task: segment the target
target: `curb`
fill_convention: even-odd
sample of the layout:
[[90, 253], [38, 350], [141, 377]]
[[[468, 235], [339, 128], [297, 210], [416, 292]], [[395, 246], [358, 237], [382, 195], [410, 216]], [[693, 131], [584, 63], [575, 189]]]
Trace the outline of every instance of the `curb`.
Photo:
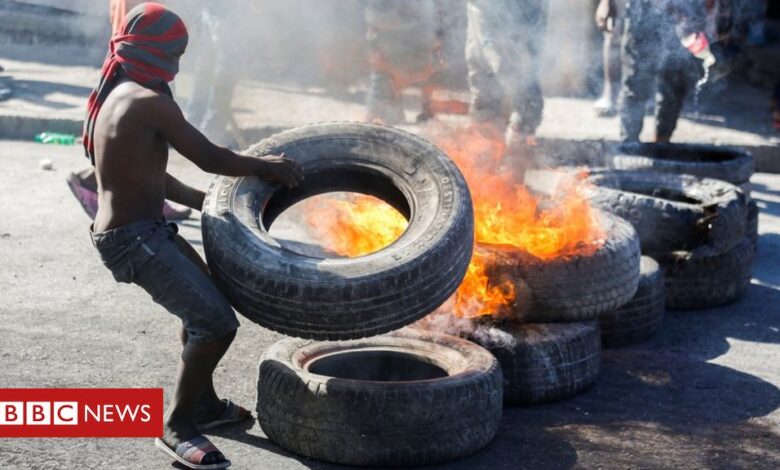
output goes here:
[[83, 126], [83, 120], [77, 119], [71, 119], [51, 118], [32, 116], [6, 115], [0, 114], [0, 139], [17, 140], [27, 140], [32, 141], [35, 135], [41, 132], [47, 131], [79, 135], [81, 134]]

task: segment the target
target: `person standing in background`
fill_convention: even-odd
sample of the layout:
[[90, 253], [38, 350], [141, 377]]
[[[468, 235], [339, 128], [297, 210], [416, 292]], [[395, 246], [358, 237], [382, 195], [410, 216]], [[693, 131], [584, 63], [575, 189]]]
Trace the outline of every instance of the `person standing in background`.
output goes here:
[[198, 2], [203, 5], [198, 9], [199, 42], [195, 74], [198, 78], [195, 82], [187, 109], [187, 117], [199, 129], [213, 141], [221, 145], [245, 147], [246, 145], [236, 123], [232, 106], [232, 101], [235, 89], [244, 70], [244, 64], [233, 46], [240, 43], [248, 37], [247, 31], [240, 27], [242, 19], [237, 16], [242, 13], [246, 15], [250, 13], [249, 9], [234, 0], [217, 2], [210, 0]]
[[[436, 35], [435, 18], [435, 6], [433, 0], [369, 0], [365, 12], [367, 31], [366, 35], [369, 57], [370, 79], [367, 101], [367, 122], [379, 121], [389, 125], [401, 124], [405, 119], [402, 98], [403, 90], [411, 86], [418, 85], [424, 88], [440, 67]], [[423, 109], [430, 108], [429, 104], [430, 96], [423, 92]]]
[[638, 142], [643, 125], [646, 103], [657, 85], [655, 116], [656, 125], [655, 142], [669, 142], [676, 127], [686, 96], [704, 75], [705, 68], [714, 64], [714, 57], [709, 49], [709, 40], [705, 32], [707, 28], [707, 10], [716, 4], [713, 0], [633, 0], [627, 1], [622, 47], [622, 78], [620, 98], [621, 138], [624, 142]]
[[[78, 172], [72, 172], [65, 178], [68, 186], [75, 197], [89, 217], [94, 219], [98, 209], [97, 183], [94, 168], [90, 167]], [[112, 29], [111, 37], [121, 33], [128, 12], [146, 0], [110, 0], [109, 7], [109, 18]], [[183, 220], [188, 218], [192, 211], [185, 206], [165, 201], [163, 211], [165, 218], [169, 220]]]
[[[469, 73], [468, 80], [471, 93], [470, 113], [474, 122], [501, 129], [506, 126], [505, 139], [507, 146], [507, 156], [523, 166], [529, 163], [517, 161], [532, 159], [536, 131], [541, 122], [544, 102], [538, 76], [548, 13], [548, 0], [469, 0], [467, 9], [468, 23], [466, 57]], [[511, 111], [507, 124], [507, 118], [503, 111], [504, 100], [510, 101]]]
[[625, 5], [623, 0], [600, 0], [595, 16], [597, 28], [603, 32], [603, 48], [602, 53], [603, 61], [604, 79], [601, 97], [593, 104], [597, 116], [612, 116], [616, 113], [617, 101], [620, 89], [621, 65], [620, 59]]

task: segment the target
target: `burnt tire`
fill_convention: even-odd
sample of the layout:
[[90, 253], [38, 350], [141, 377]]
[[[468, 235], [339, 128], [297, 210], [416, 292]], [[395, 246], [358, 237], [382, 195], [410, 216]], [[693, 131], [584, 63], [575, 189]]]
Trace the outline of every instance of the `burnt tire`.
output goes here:
[[602, 344], [605, 348], [626, 346], [642, 342], [652, 337], [659, 329], [662, 323], [665, 311], [666, 294], [663, 274], [657, 262], [650, 257], [642, 256], [641, 261], [639, 284], [635, 295], [630, 302], [615, 311], [604, 314], [599, 317]]
[[667, 308], [671, 310], [695, 310], [715, 307], [731, 303], [742, 297], [750, 283], [754, 258], [754, 248], [746, 236], [737, 246], [725, 252], [721, 252], [705, 245], [688, 252], [676, 252], [658, 260], [664, 271], [667, 294]]
[[750, 241], [754, 251], [757, 251], [759, 235], [759, 209], [757, 203], [753, 201], [748, 202], [747, 217], [746, 236]]
[[[329, 123], [301, 127], [272, 136], [249, 149], [250, 155], [285, 154], [302, 164], [305, 174], [305, 181], [295, 189], [281, 188], [253, 177], [218, 177], [211, 186], [204, 203], [202, 226], [205, 253], [213, 277], [236, 309], [253, 322], [287, 335], [317, 339], [348, 339], [375, 335], [394, 330], [413, 322], [434, 310], [454, 292], [464, 276], [471, 257], [473, 242], [473, 214], [468, 187], [460, 172], [446, 155], [426, 140], [389, 127], [356, 123]], [[268, 229], [277, 216], [293, 204], [310, 196], [331, 191], [357, 192], [376, 196], [398, 209], [410, 222], [406, 231], [390, 246], [365, 256], [347, 259], [325, 259], [302, 255], [285, 249], [268, 234]]]
[[592, 172], [589, 179], [595, 186], [592, 191], [591, 200], [595, 206], [628, 220], [637, 229], [643, 253], [653, 256], [680, 250], [688, 250], [706, 243], [718, 249], [727, 250], [738, 244], [745, 235], [746, 204], [744, 195], [738, 187], [723, 181], [686, 175], [676, 175], [653, 172], [609, 170]]
[[601, 346], [598, 325], [595, 321], [587, 322], [552, 324], [508, 324], [505, 330], [513, 336], [514, 344], [510, 346], [498, 346], [484, 345], [498, 360], [503, 371], [504, 387], [504, 403], [512, 405], [535, 404], [549, 402], [573, 396], [594, 384], [600, 371], [601, 359]]
[[619, 145], [615, 155], [608, 157], [608, 162], [613, 169], [634, 170], [652, 170], [660, 172], [678, 174], [688, 174], [700, 177], [717, 179], [738, 185], [748, 182], [754, 171], [754, 161], [752, 155], [742, 150], [736, 148], [702, 144], [677, 144], [632, 143]]
[[[306, 340], [286, 339], [266, 350], [259, 367], [257, 415], [260, 425], [270, 440], [287, 450], [312, 458], [349, 465], [398, 466], [420, 465], [455, 459], [472, 453], [488, 444], [497, 433], [502, 416], [502, 375], [496, 359], [484, 349], [461, 338], [409, 329], [405, 329], [388, 335], [345, 342], [315, 342]], [[442, 378], [425, 378], [431, 375], [386, 363], [392, 356], [376, 356], [383, 354], [411, 355], [446, 373]], [[386, 381], [389, 371], [407, 371], [395, 381]], [[341, 378], [312, 372], [336, 372], [349, 378]]]
[[579, 255], [543, 261], [524, 252], [517, 252], [517, 277], [520, 281], [519, 292], [529, 292], [532, 306], [517, 321], [545, 323], [563, 321], [578, 321], [596, 319], [600, 314], [614, 310], [631, 300], [636, 291], [639, 280], [640, 246], [636, 231], [627, 221], [601, 211], [598, 217], [607, 237], [604, 245], [591, 255]]

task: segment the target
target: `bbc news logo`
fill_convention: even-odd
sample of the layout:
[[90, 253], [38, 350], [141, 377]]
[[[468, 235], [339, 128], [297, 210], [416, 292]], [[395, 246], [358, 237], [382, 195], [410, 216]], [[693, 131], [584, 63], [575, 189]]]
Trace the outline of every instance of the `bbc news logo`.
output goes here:
[[0, 438], [7, 437], [158, 437], [162, 434], [163, 390], [159, 389], [0, 389]]

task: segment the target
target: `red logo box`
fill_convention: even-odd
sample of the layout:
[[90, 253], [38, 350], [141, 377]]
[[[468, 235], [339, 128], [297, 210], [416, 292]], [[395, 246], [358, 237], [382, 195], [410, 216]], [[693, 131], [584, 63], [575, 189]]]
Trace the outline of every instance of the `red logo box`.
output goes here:
[[63, 437], [161, 437], [163, 424], [163, 389], [126, 389], [0, 389], [0, 438], [17, 437], [23, 438], [42, 437], [52, 438]]

